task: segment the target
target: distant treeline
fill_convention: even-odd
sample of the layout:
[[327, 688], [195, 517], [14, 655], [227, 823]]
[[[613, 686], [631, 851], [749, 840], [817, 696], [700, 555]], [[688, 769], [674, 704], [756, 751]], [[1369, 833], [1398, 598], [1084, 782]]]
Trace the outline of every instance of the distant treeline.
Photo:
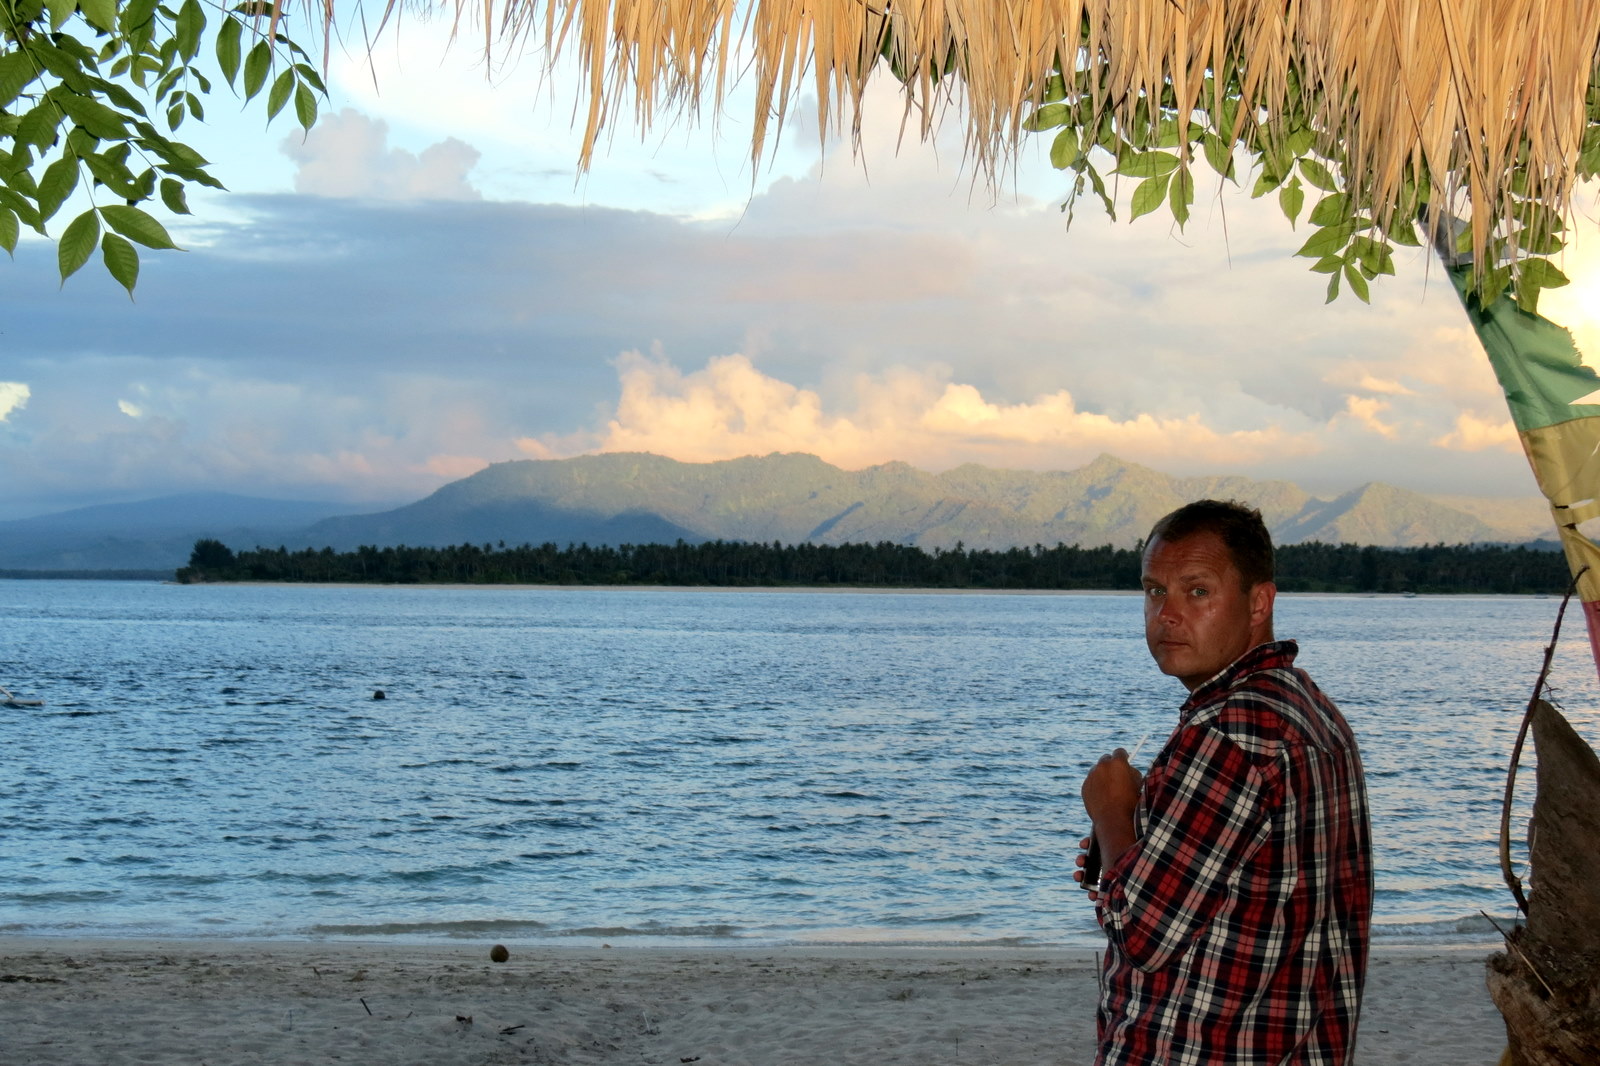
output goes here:
[[0, 569], [0, 579], [15, 580], [62, 580], [171, 581], [174, 577], [174, 569], [31, 570]]
[[[551, 542], [539, 546], [361, 547], [354, 551], [265, 549], [235, 553], [218, 540], [197, 541], [188, 566], [176, 572], [179, 582], [224, 581], [607, 585], [769, 586], [1081, 590], [1138, 588], [1141, 556], [1137, 549], [1065, 546], [991, 550], [922, 548], [895, 543], [829, 545], [731, 542], [559, 547]], [[1559, 551], [1520, 546], [1462, 545], [1386, 548], [1307, 543], [1278, 547], [1278, 586], [1285, 591], [1461, 593], [1562, 593], [1570, 582], [1567, 564]]]

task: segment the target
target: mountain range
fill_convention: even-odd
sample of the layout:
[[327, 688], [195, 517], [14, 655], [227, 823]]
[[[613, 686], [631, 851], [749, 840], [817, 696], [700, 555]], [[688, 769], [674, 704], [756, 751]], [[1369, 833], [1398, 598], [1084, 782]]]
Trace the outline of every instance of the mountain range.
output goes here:
[[807, 454], [779, 454], [693, 464], [644, 453], [613, 453], [560, 460], [521, 460], [494, 464], [413, 503], [376, 513], [340, 515], [340, 505], [204, 494], [90, 508], [0, 523], [0, 569], [170, 568], [185, 564], [195, 538], [212, 536], [238, 550], [259, 545], [351, 549], [360, 545], [488, 543], [635, 543], [724, 540], [838, 543], [892, 541], [932, 548], [999, 548], [1031, 544], [1134, 545], [1158, 517], [1186, 501], [1206, 496], [1241, 500], [1259, 508], [1279, 543], [1313, 541], [1399, 546], [1429, 543], [1526, 542], [1548, 534], [1548, 512], [1535, 500], [1437, 499], [1383, 483], [1368, 483], [1329, 500], [1315, 497], [1291, 483], [1232, 477], [1176, 477], [1105, 455], [1072, 472], [1034, 472], [967, 465], [932, 474], [898, 461], [850, 472]]

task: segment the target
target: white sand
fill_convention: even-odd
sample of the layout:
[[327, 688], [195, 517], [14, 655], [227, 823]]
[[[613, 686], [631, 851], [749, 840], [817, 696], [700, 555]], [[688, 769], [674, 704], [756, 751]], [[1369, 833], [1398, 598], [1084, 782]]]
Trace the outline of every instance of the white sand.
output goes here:
[[[103, 941], [0, 937], [0, 1064], [238, 1064], [357, 1063], [378, 1066], [526, 1063], [677, 1064], [708, 1066], [1086, 1064], [1093, 1058], [1094, 958], [1089, 952], [1039, 949], [555, 949], [511, 943], [508, 963], [491, 963], [487, 944], [304, 943], [211, 941]], [[1500, 1019], [1484, 991], [1483, 961], [1492, 948], [1381, 949], [1374, 955], [1359, 1047], [1361, 1066], [1493, 1066], [1505, 1042]]]

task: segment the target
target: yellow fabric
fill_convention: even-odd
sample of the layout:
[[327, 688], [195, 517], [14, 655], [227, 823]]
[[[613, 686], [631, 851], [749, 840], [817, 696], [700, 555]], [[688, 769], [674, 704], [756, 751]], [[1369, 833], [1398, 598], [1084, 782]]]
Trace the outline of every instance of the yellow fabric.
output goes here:
[[1541, 491], [1549, 501], [1564, 551], [1573, 574], [1585, 566], [1591, 567], [1579, 581], [1579, 597], [1586, 602], [1600, 601], [1600, 545], [1575, 528], [1581, 523], [1600, 517], [1600, 417], [1579, 419], [1525, 431], [1522, 440]]

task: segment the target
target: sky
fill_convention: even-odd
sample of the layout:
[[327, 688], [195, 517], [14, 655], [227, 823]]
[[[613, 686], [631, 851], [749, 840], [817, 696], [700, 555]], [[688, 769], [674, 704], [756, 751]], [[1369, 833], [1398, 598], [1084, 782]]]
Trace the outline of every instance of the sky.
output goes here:
[[[1045, 160], [1046, 136], [1026, 145], [995, 193], [966, 166], [954, 122], [928, 145], [901, 135], [901, 106], [890, 85], [875, 85], [864, 115], [861, 150], [819, 132], [803, 106], [759, 168], [748, 161], [747, 94], [737, 94], [725, 119], [639, 131], [624, 122], [580, 176], [571, 70], [546, 75], [538, 55], [487, 73], [473, 42], [448, 43], [448, 26], [410, 19], [375, 52], [334, 50], [323, 117], [308, 136], [220, 93], [208, 103], [208, 123], [179, 133], [215, 163], [227, 194], [192, 194], [193, 217], [167, 220], [183, 252], [147, 252], [133, 300], [94, 263], [60, 286], [51, 245], [25, 240], [0, 277], [0, 521], [85, 505], [207, 490], [373, 506], [408, 502], [496, 461], [639, 449], [695, 462], [774, 452], [810, 452], [849, 470], [898, 459], [931, 471], [971, 462], [1006, 468], [1073, 469], [1106, 452], [1174, 475], [1229, 474], [1288, 480], [1326, 498], [1376, 479], [1431, 494], [1528, 497], [1536, 492], [1497, 386], [1446, 279], [1424, 253], [1400, 249], [1397, 277], [1375, 282], [1371, 307], [1347, 297], [1325, 306], [1324, 279], [1291, 254], [1302, 241], [1274, 204], [1201, 180], [1193, 219], [1182, 233], [1162, 214], [1115, 222], [1083, 203], [1069, 229], [1059, 205], [1069, 185]], [[1548, 292], [1540, 308], [1600, 352], [1600, 236], [1567, 253], [1572, 288]]]

